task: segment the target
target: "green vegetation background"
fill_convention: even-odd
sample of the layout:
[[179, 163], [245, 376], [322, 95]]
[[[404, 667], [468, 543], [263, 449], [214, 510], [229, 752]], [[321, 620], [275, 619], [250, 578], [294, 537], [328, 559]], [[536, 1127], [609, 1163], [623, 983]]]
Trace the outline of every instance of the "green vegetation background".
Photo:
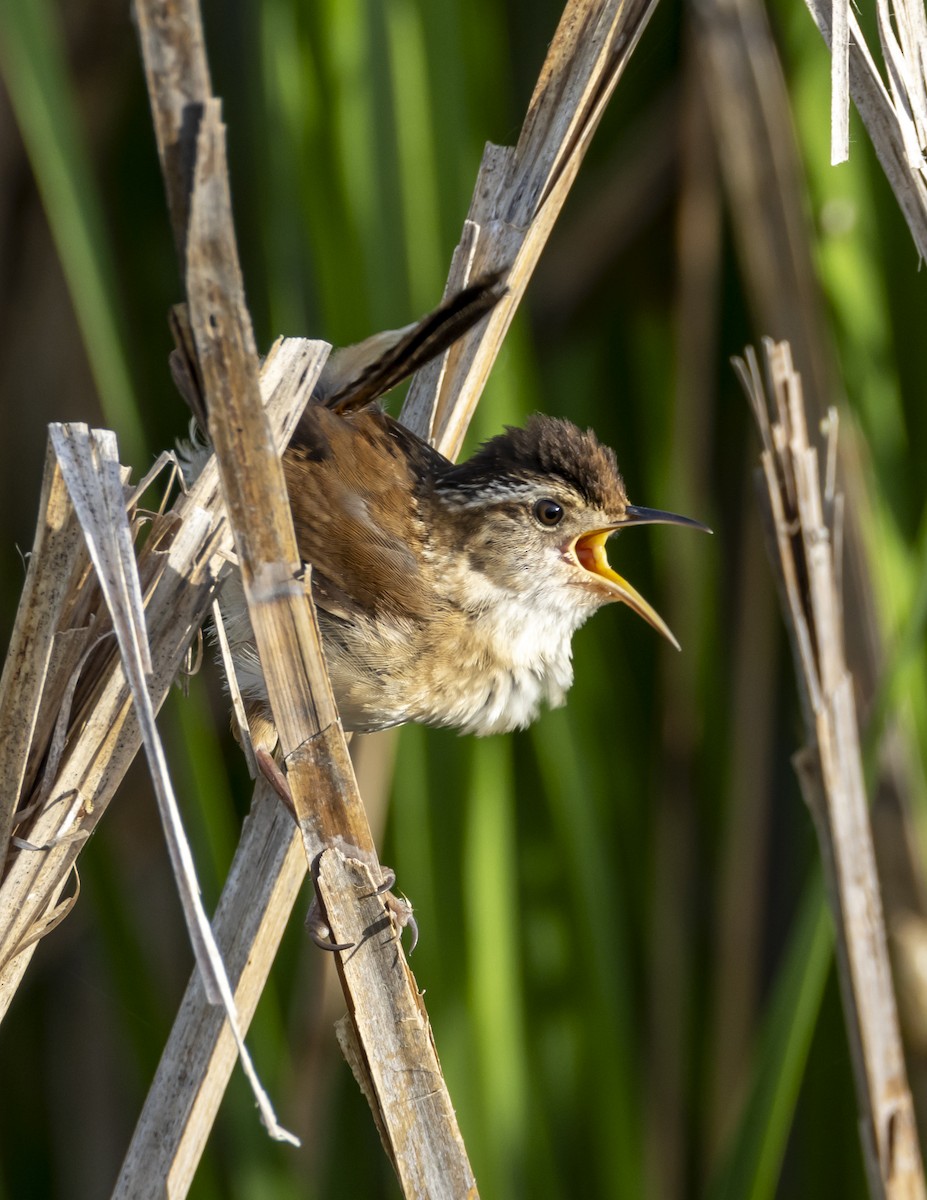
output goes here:
[[[689, 53], [689, 13], [675, 0], [664, 0], [621, 83], [497, 366], [473, 429], [477, 439], [538, 409], [590, 424], [616, 449], [634, 502], [686, 512], [713, 525], [713, 540], [659, 528], [625, 535], [611, 556], [667, 617], [684, 646], [679, 658], [627, 610], [606, 610], [575, 638], [576, 683], [567, 706], [518, 736], [479, 741], [412, 727], [400, 733], [383, 854], [416, 904], [423, 939], [413, 961], [484, 1198], [809, 1197], [846, 1200], [865, 1195], [852, 1083], [810, 823], [789, 764], [801, 738], [788, 653], [761, 547], [751, 474], [757, 443], [726, 359], [769, 330], [751, 326], [720, 190], [718, 247], [705, 229], [716, 285], [704, 298], [710, 365], [694, 409], [679, 349], [688, 313], [680, 298], [679, 216], [688, 184], [680, 163], [693, 148], [711, 175], [714, 149], [691, 110], [711, 81]], [[249, 299], [261, 348], [282, 332], [345, 343], [410, 320], [438, 300], [485, 140], [513, 143], [560, 9], [550, 0], [275, 0], [219, 4], [206, 4], [207, 51], [228, 124], [233, 197]], [[34, 524], [47, 421], [80, 419], [112, 425], [137, 472], [185, 430], [187, 414], [168, 377], [166, 308], [181, 297], [132, 23], [124, 0], [0, 0], [0, 413], [0, 625], [11, 626]], [[137, 765], [80, 863], [84, 891], [74, 914], [41, 947], [0, 1034], [0, 1198], [101, 1197], [111, 1187], [192, 964], [153, 802]], [[925, 674], [918, 619], [924, 541], [924, 286], [912, 244], [855, 116], [849, 166], [827, 166], [829, 57], [800, 0], [773, 0], [772, 11], [808, 178], [806, 207], [850, 408], [869, 444], [866, 481], [876, 499], [872, 562], [890, 646], [908, 638], [885, 701], [916, 747], [924, 745]], [[296, 915], [251, 1032], [252, 1052], [284, 1123], [305, 1138], [300, 1152], [268, 1142], [237, 1071], [191, 1193], [197, 1200], [398, 1195], [364, 1105], [319, 1016], [322, 957], [308, 944]], [[210, 905], [216, 900], [249, 792], [212, 664], [184, 697], [174, 693], [160, 719]], [[924, 791], [912, 797], [919, 834]]]

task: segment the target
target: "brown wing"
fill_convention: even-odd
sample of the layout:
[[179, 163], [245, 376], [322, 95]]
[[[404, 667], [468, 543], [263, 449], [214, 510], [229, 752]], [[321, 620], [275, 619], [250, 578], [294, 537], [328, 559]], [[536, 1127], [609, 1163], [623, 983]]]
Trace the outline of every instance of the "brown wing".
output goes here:
[[316, 603], [334, 614], [348, 617], [357, 612], [420, 616], [428, 611], [427, 565], [414, 550], [421, 545], [424, 530], [417, 479], [431, 477], [435, 463], [445, 463], [441, 456], [377, 408], [345, 417], [313, 402], [302, 418], [298, 434], [283, 458], [301, 558], [312, 565]]
[[424, 528], [422, 505], [426, 505], [435, 473], [451, 465], [434, 450], [370, 403], [457, 340], [493, 308], [507, 291], [502, 272], [484, 276], [413, 325], [334, 353], [317, 389], [317, 401], [308, 405], [283, 460], [302, 559], [312, 564], [315, 602], [335, 615], [382, 613], [413, 618], [430, 612], [429, 564], [416, 549], [422, 545]]

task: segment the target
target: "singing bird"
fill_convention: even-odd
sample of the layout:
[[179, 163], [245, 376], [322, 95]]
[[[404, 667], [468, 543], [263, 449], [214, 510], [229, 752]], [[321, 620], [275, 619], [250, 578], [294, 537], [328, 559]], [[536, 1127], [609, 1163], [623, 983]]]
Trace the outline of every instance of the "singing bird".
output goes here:
[[[380, 408], [376, 399], [486, 316], [506, 290], [497, 275], [468, 287], [416, 324], [334, 353], [283, 457], [299, 552], [310, 574], [324, 652], [344, 728], [368, 733], [412, 721], [478, 735], [503, 733], [529, 725], [544, 706], [560, 706], [573, 680], [571, 641], [574, 632], [601, 606], [621, 601], [677, 646], [658, 612], [608, 564], [606, 541], [631, 526], [660, 523], [707, 528], [686, 517], [630, 504], [613, 451], [570, 421], [541, 414], [492, 438], [464, 462], [454, 464]], [[224, 584], [220, 604], [255, 745], [272, 748], [276, 738], [240, 581], [235, 575]]]

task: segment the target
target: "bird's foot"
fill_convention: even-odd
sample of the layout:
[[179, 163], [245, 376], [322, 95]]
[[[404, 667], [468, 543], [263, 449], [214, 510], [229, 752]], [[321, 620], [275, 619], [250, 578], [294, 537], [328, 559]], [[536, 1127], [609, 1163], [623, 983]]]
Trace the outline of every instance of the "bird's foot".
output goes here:
[[321, 949], [329, 952], [346, 951], [352, 949], [356, 943], [352, 942], [339, 943], [332, 940], [331, 930], [324, 917], [317, 897], [314, 896], [307, 914], [305, 925], [310, 939]]
[[411, 955], [417, 945], [419, 934], [417, 922], [414, 916], [413, 906], [407, 897], [394, 895], [390, 890], [384, 894], [384, 904], [396, 925], [400, 941], [403, 932], [407, 927], [410, 931], [411, 939], [407, 954]]
[[[411, 902], [405, 897], [394, 895], [391, 890], [396, 880], [395, 870], [384, 866], [382, 882], [372, 894], [378, 896], [382, 896], [385, 909], [398, 929], [400, 938], [404, 929], [409, 928], [411, 932], [411, 944], [408, 952], [410, 955], [417, 945], [419, 933]], [[331, 930], [324, 917], [316, 895], [312, 901], [306, 920], [307, 931], [310, 937], [319, 948], [332, 952], [353, 949], [354, 943], [338, 943], [333, 941]], [[314, 865], [313, 872], [314, 883], [318, 867]]]
[[[411, 942], [408, 953], [412, 953], [417, 945], [419, 933], [411, 902], [405, 897], [394, 895], [392, 891], [396, 881], [396, 872], [388, 867], [381, 867], [384, 878], [373, 894], [383, 897], [384, 906], [398, 929], [400, 937], [407, 927], [411, 932]], [[255, 756], [258, 767], [292, 815], [297, 820], [295, 806], [286, 776], [270, 752], [264, 746], [255, 746]], [[314, 943], [321, 949], [332, 952], [349, 950], [355, 945], [351, 942], [339, 943], [332, 941], [331, 930], [324, 918], [318, 899], [314, 896], [306, 920], [307, 932]], [[314, 884], [317, 867], [313, 867], [313, 877]]]

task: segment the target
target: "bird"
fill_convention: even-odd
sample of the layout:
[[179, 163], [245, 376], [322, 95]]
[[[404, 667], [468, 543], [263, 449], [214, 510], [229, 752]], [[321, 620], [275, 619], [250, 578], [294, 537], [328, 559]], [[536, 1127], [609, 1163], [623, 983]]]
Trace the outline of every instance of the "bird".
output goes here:
[[[506, 291], [499, 274], [478, 280], [417, 323], [334, 353], [282, 459], [297, 540], [317, 614], [323, 650], [344, 730], [370, 733], [413, 722], [485, 737], [528, 727], [544, 708], [562, 706], [573, 680], [572, 637], [588, 618], [605, 605], [623, 603], [678, 648], [678, 644], [660, 614], [609, 563], [605, 544], [615, 535], [638, 525], [661, 523], [708, 530], [695, 519], [631, 504], [613, 450], [568, 419], [536, 413], [523, 427], [509, 427], [484, 443], [470, 458], [455, 464], [385, 411], [378, 402], [385, 392], [484, 318]], [[277, 740], [240, 580], [233, 574], [221, 590], [220, 605], [253, 743], [271, 751]]]

